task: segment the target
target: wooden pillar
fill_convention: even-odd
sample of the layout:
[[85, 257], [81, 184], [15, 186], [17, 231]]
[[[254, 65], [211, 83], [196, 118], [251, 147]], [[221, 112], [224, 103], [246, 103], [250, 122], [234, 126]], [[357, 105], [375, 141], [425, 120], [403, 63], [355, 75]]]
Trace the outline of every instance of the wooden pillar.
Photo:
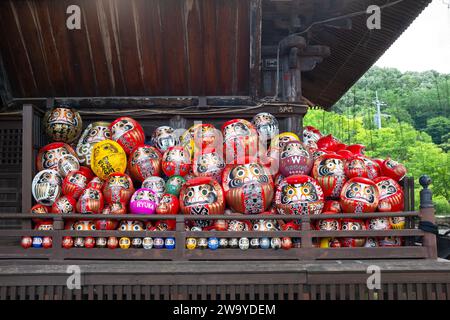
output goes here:
[[[33, 145], [34, 141], [33, 136], [33, 106], [29, 104], [23, 105], [22, 118], [22, 208], [22, 212], [29, 212], [32, 206], [32, 181], [34, 174], [34, 164]], [[27, 220], [23, 220], [22, 226], [27, 229], [31, 229], [31, 221]]]
[[[432, 181], [430, 177], [425, 175], [419, 178], [419, 182], [423, 188], [420, 192], [420, 219], [422, 223], [425, 222], [430, 223], [434, 225], [436, 221], [435, 218], [435, 213], [434, 206], [432, 200], [432, 191], [428, 188]], [[427, 231], [423, 238], [423, 245], [427, 250], [427, 257], [430, 259], [437, 259], [437, 250], [436, 235]]]

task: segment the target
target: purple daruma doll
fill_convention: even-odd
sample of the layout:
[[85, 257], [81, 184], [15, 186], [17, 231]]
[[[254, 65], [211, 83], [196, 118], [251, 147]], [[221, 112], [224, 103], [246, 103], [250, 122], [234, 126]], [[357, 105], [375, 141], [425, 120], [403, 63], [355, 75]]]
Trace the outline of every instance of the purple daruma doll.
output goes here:
[[158, 198], [156, 194], [153, 190], [146, 188], [141, 188], [136, 191], [131, 198], [130, 203], [130, 212], [134, 214], [154, 214], [156, 210], [158, 203]]

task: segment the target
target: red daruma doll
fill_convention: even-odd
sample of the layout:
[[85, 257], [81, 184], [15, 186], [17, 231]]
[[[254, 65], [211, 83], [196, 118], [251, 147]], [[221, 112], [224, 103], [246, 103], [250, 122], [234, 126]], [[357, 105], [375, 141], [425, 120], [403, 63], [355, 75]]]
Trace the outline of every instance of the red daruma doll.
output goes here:
[[371, 180], [364, 178], [358, 177], [350, 179], [346, 182], [341, 192], [341, 198], [340, 202], [344, 213], [351, 213], [374, 212], [378, 206], [379, 198], [379, 194], [378, 189], [375, 183]]
[[[180, 206], [183, 214], [200, 215], [216, 215], [224, 213], [225, 205], [223, 190], [219, 183], [215, 180], [209, 177], [199, 177], [190, 180], [183, 186], [180, 192]], [[206, 227], [212, 225], [212, 220], [199, 221], [197, 220], [193, 224], [202, 227]]]
[[389, 177], [398, 182], [399, 181], [406, 175], [407, 171], [404, 165], [401, 164], [389, 158], [387, 158], [383, 163], [381, 167], [382, 175], [385, 176]]
[[273, 198], [273, 190], [274, 186], [272, 178], [266, 167], [259, 163], [253, 158], [247, 158], [244, 164], [232, 164], [228, 165], [223, 173], [222, 184], [225, 194], [227, 204], [236, 212], [248, 214], [258, 214], [267, 210], [271, 203]]
[[190, 169], [190, 155], [188, 151], [184, 147], [180, 146], [171, 147], [164, 153], [162, 161], [162, 169], [165, 174], [169, 177], [176, 175], [184, 176], [188, 174]]
[[258, 152], [258, 137], [256, 129], [249, 121], [242, 119], [234, 119], [223, 123], [222, 130], [224, 141], [224, 158], [226, 163], [231, 164], [235, 164], [241, 162], [238, 160], [251, 156], [255, 156]]
[[404, 194], [402, 189], [398, 183], [391, 178], [387, 177], [379, 177], [373, 180], [376, 184], [379, 192], [379, 196], [378, 211], [383, 212], [398, 212], [403, 211], [404, 207]]
[[151, 176], [159, 176], [161, 168], [161, 163], [162, 155], [156, 148], [145, 145], [136, 147], [133, 151], [132, 151], [128, 161], [128, 167], [131, 176], [134, 180], [142, 182], [147, 178]]
[[317, 159], [314, 163], [314, 166], [312, 171], [312, 175], [317, 181], [322, 188], [325, 198], [330, 199], [339, 199], [340, 194], [343, 186], [347, 179], [344, 172], [344, 158], [336, 154], [324, 154]]
[[313, 159], [311, 155], [305, 146], [300, 142], [296, 141], [292, 141], [285, 144], [282, 149], [280, 155], [280, 166], [279, 170], [282, 175], [286, 177], [293, 175], [308, 175], [312, 169], [313, 163]]
[[68, 174], [64, 179], [62, 185], [62, 191], [64, 195], [71, 196], [76, 199], [78, 199], [83, 191], [86, 187], [88, 183], [88, 177], [84, 171], [79, 170], [77, 171], [73, 171]]
[[108, 204], [117, 203], [122, 203], [127, 204], [135, 190], [131, 179], [128, 175], [120, 173], [112, 173], [109, 177], [103, 188], [103, 192], [105, 199]]
[[112, 140], [116, 141], [124, 150], [128, 156], [134, 148], [138, 146], [143, 145], [145, 140], [145, 135], [142, 126], [135, 120], [131, 118], [127, 117], [120, 117], [111, 123], [110, 127]]

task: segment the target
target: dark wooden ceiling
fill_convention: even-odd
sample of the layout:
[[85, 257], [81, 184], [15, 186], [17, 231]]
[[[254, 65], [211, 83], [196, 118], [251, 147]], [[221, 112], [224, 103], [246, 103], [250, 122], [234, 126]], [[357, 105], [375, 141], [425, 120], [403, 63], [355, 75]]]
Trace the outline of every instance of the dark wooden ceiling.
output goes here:
[[[10, 0], [0, 2], [0, 91], [4, 102], [13, 98], [48, 97], [159, 96], [249, 96], [252, 79], [249, 68], [251, 64], [249, 9], [251, 1], [257, 3], [261, 0]], [[383, 10], [381, 30], [370, 31], [366, 27], [366, 15], [352, 18], [352, 30], [340, 28], [343, 24], [314, 27], [308, 35], [309, 44], [329, 45], [332, 54], [314, 70], [303, 74], [303, 95], [316, 104], [329, 108], [365, 73], [410, 24], [431, 0], [405, 0], [394, 6]], [[370, 4], [386, 4], [386, 0], [262, 0], [262, 46], [270, 48], [291, 32], [301, 31], [313, 22], [367, 9]], [[72, 4], [79, 4], [82, 9], [82, 30], [70, 31], [65, 26], [66, 8]]]

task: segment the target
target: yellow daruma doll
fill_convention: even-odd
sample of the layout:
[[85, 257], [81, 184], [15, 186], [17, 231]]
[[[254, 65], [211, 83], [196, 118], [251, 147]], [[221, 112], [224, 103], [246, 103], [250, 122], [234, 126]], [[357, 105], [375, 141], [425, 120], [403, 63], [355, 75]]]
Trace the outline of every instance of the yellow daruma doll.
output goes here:
[[117, 142], [110, 140], [104, 140], [95, 144], [93, 147], [91, 162], [91, 167], [94, 173], [100, 178], [104, 180], [108, 178], [110, 174], [115, 173], [124, 173], [126, 169], [127, 163], [126, 153], [123, 149]]

